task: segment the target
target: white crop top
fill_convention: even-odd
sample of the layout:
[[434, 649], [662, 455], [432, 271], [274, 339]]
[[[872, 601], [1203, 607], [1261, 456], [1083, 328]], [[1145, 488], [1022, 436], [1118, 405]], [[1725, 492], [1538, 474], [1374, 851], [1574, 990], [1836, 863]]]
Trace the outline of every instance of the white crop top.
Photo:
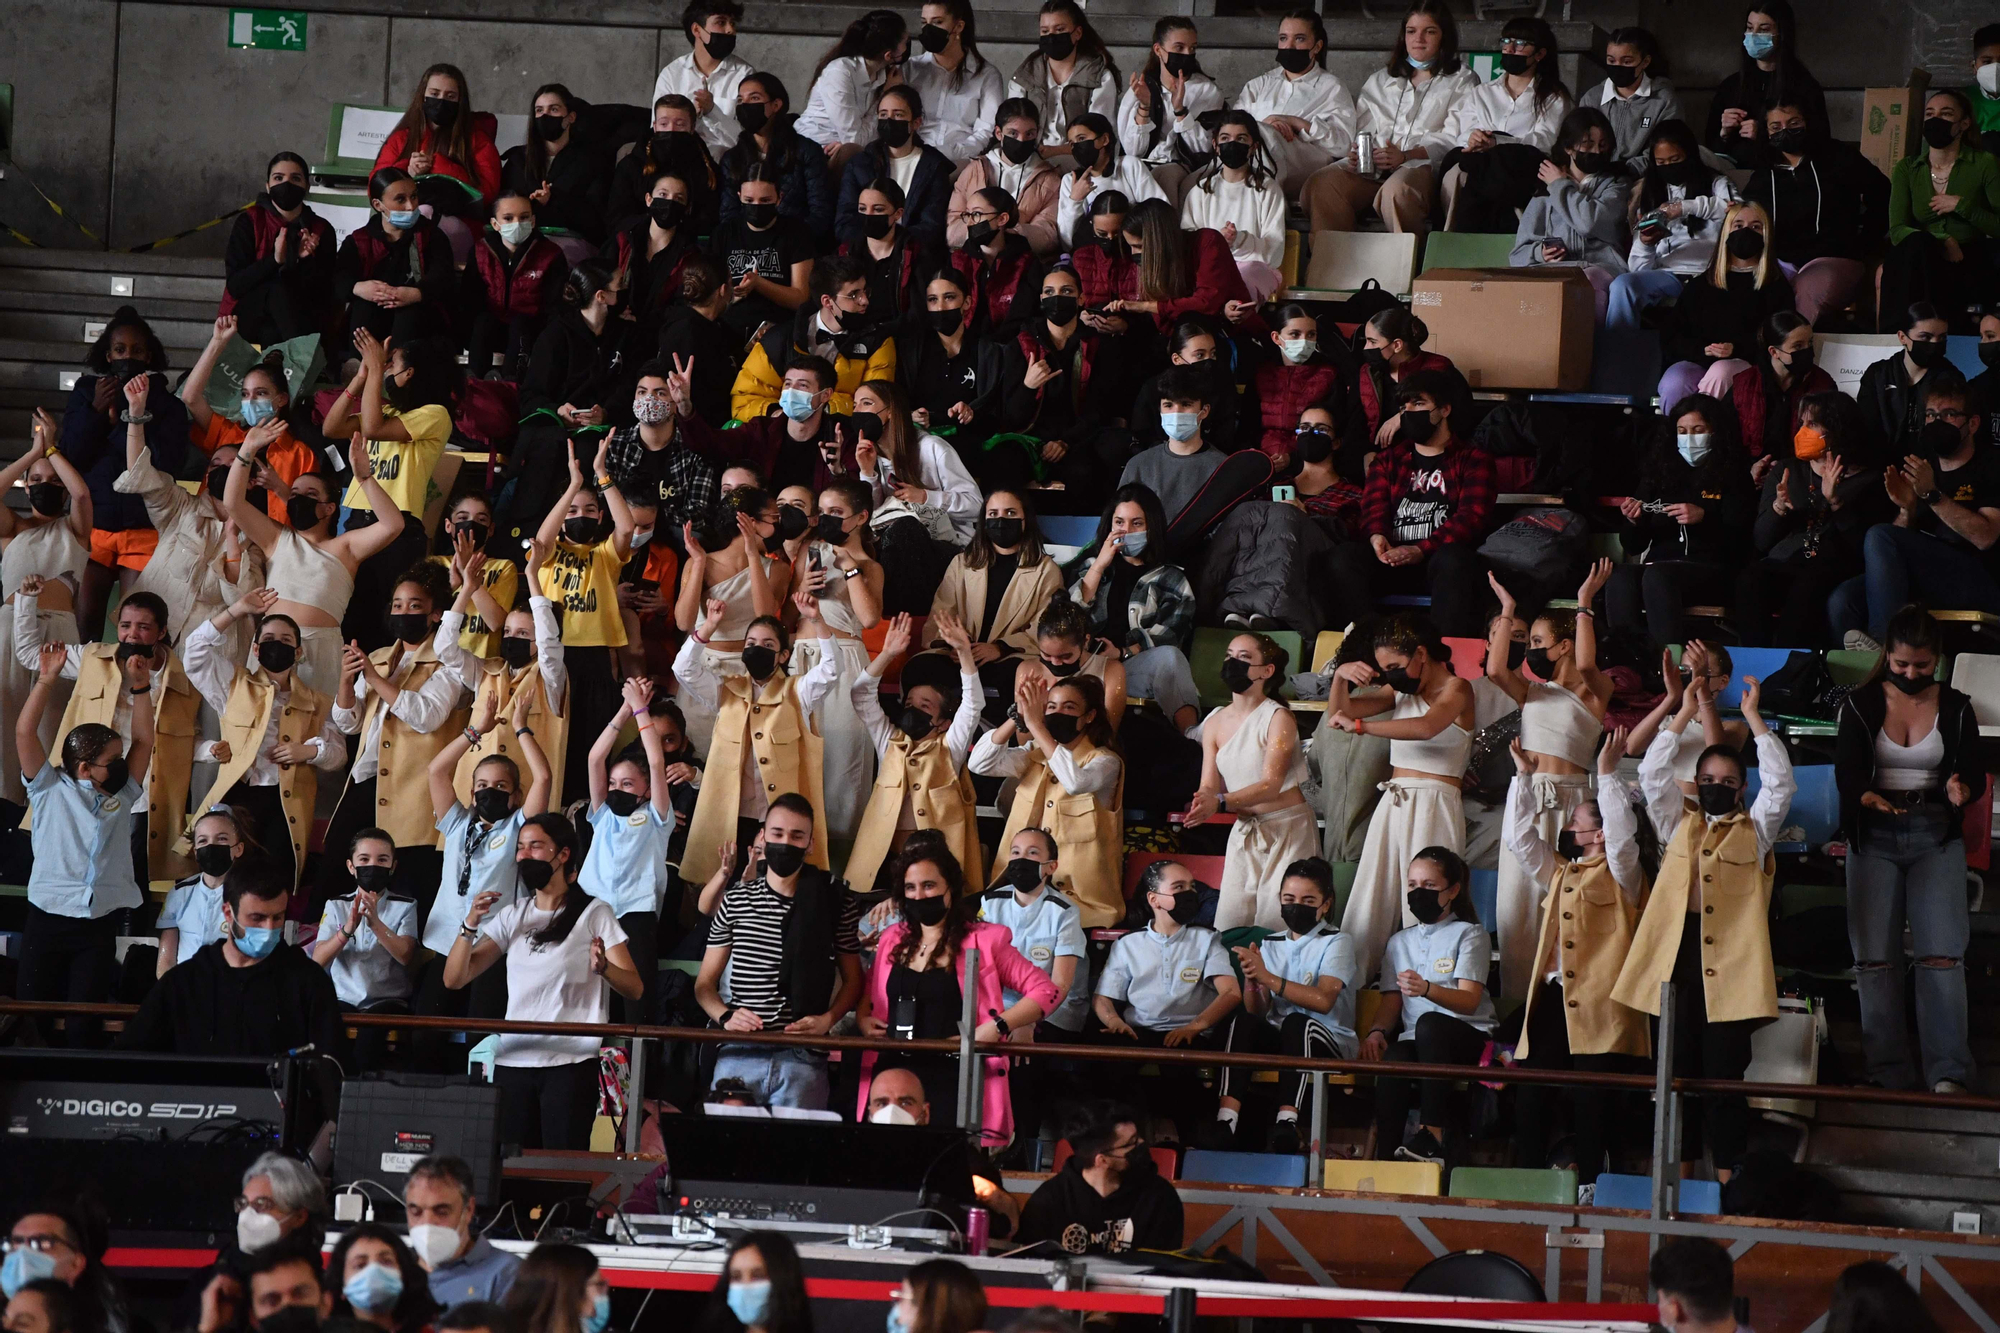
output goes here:
[[[1429, 740], [1391, 739], [1390, 758], [1392, 767], [1417, 771], [1457, 779], [1463, 776], [1469, 758], [1472, 736], [1460, 723], [1454, 721]], [[1399, 696], [1389, 715], [1393, 719], [1423, 718], [1431, 707], [1416, 693]]]
[[1520, 734], [1522, 747], [1526, 750], [1558, 758], [1578, 767], [1588, 769], [1595, 758], [1598, 740], [1603, 730], [1602, 724], [1576, 694], [1557, 684], [1545, 682], [1529, 682], [1527, 696], [1521, 707]]

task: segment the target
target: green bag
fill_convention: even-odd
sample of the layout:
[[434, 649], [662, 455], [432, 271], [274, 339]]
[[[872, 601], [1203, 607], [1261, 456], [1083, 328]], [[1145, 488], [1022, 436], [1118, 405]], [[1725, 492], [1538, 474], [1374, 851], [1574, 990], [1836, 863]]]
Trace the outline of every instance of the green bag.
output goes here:
[[325, 358], [320, 335], [311, 334], [259, 349], [240, 336], [225, 344], [207, 384], [204, 396], [211, 411], [232, 421], [241, 421], [244, 376], [251, 369], [275, 353], [281, 360], [288, 394], [295, 403], [317, 383], [325, 367]]

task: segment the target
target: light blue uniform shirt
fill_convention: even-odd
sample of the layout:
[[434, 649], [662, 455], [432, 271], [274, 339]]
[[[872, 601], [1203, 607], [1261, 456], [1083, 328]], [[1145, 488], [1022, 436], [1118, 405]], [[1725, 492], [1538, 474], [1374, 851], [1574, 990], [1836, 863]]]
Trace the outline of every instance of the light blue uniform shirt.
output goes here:
[[142, 798], [141, 784], [129, 780], [115, 796], [104, 796], [92, 782], [79, 782], [53, 763], [47, 763], [26, 784], [32, 818], [34, 859], [28, 885], [29, 903], [49, 915], [98, 920], [117, 910], [139, 907], [144, 898], [134, 877], [131, 840], [133, 811]]
[[[409, 971], [388, 951], [365, 918], [358, 922], [356, 932], [326, 966], [339, 1002], [361, 1008], [385, 1001], [407, 999], [415, 989]], [[413, 899], [385, 894], [378, 899], [377, 914], [386, 928], [400, 936], [415, 936], [417, 929], [417, 904]], [[351, 895], [327, 901], [319, 926], [319, 938], [324, 939], [355, 916], [355, 898]]]
[[1351, 938], [1322, 921], [1311, 931], [1295, 939], [1283, 934], [1266, 939], [1258, 945], [1266, 969], [1287, 981], [1309, 987], [1328, 976], [1338, 977], [1344, 985], [1330, 1012], [1322, 1014], [1274, 994], [1269, 1012], [1273, 1024], [1282, 1024], [1292, 1013], [1300, 1013], [1334, 1034], [1341, 1049], [1352, 1050], [1359, 1044], [1355, 1026], [1355, 986], [1359, 969]]
[[517, 809], [501, 822], [486, 827], [473, 846], [470, 876], [461, 895], [460, 884], [464, 869], [465, 842], [475, 823], [472, 813], [464, 804], [455, 804], [435, 825], [444, 836], [440, 885], [422, 935], [423, 946], [440, 955], [448, 955], [477, 895], [486, 891], [501, 894], [488, 916], [509, 906], [520, 896], [522, 889], [516, 867], [517, 843], [525, 815]]
[[[1397, 973], [1412, 970], [1442, 988], [1465, 978], [1485, 984], [1490, 966], [1492, 948], [1489, 934], [1478, 924], [1448, 915], [1432, 925], [1417, 924], [1397, 932], [1388, 940], [1381, 969], [1381, 991], [1398, 992]], [[1497, 1025], [1490, 986], [1483, 991], [1478, 1006], [1469, 1014], [1456, 1013], [1422, 997], [1402, 997], [1400, 1040], [1413, 1039], [1417, 1020], [1426, 1013], [1439, 1012], [1488, 1033]]]
[[203, 946], [223, 937], [223, 890], [221, 886], [209, 887], [199, 873], [177, 883], [169, 892], [156, 921], [156, 929], [178, 929], [175, 964], [185, 963]]
[[577, 882], [587, 893], [606, 902], [618, 916], [659, 911], [667, 889], [667, 857], [675, 822], [672, 814], [661, 815], [649, 799], [629, 816], [617, 816], [608, 803], [599, 806], [588, 815], [594, 837]]
[[1215, 930], [1186, 924], [1171, 936], [1161, 935], [1150, 923], [1146, 929], [1125, 936], [1114, 942], [1095, 992], [1130, 1006], [1125, 1019], [1132, 1027], [1171, 1031], [1196, 1019], [1218, 996], [1213, 978], [1235, 976], [1231, 961]]
[[[1085, 937], [1075, 903], [1046, 887], [1035, 900], [1023, 907], [1010, 887], [983, 893], [981, 901], [981, 919], [1010, 929], [1013, 946], [1043, 972], [1053, 977], [1056, 958], [1068, 956], [1079, 960], [1071, 986], [1059, 1008], [1043, 1020], [1074, 1033], [1082, 1030], [1087, 1014], [1087, 1001], [1091, 991], [1088, 975]], [[1010, 1007], [1021, 999], [1019, 992], [1003, 987], [1003, 1006]]]

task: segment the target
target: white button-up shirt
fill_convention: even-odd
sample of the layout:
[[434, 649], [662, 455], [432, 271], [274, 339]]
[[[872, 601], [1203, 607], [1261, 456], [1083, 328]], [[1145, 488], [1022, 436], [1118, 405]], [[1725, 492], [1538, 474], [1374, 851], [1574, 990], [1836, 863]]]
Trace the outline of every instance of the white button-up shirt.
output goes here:
[[884, 86], [885, 74], [869, 75], [866, 57], [854, 56], [830, 60], [814, 82], [807, 103], [794, 128], [798, 134], [824, 147], [845, 143], [865, 145], [874, 141], [874, 99]]
[[1441, 134], [1447, 149], [1465, 147], [1474, 131], [1482, 130], [1542, 149], [1546, 154], [1554, 145], [1558, 131], [1572, 104], [1567, 97], [1557, 92], [1538, 105], [1533, 84], [1518, 97], [1508, 94], [1504, 75], [1479, 86], [1455, 105]]
[[[1050, 113], [1043, 126], [1043, 144], [1060, 144], [1067, 140], [1068, 121], [1061, 94], [1071, 84], [1046, 82], [1043, 89], [1049, 96]], [[1091, 89], [1087, 110], [1111, 120], [1116, 116], [1119, 91], [1118, 79], [1107, 66], [1096, 88]], [[1006, 96], [1012, 98], [1029, 96], [1026, 87], [1010, 76]], [[1083, 67], [1079, 61], [1078, 71]]]
[[376, 710], [372, 717], [367, 716], [369, 677], [362, 673], [354, 682], [355, 705], [352, 709], [342, 708], [336, 700], [331, 712], [333, 724], [349, 736], [362, 731], [364, 716], [368, 721], [349, 777], [355, 782], [368, 781], [378, 776], [381, 730], [385, 712], [398, 718], [420, 733], [430, 733], [443, 724], [456, 706], [463, 688], [456, 673], [442, 663], [418, 689], [402, 688], [417, 663], [417, 650], [407, 645], [389, 676], [401, 691], [386, 710]]
[[735, 112], [742, 80], [753, 72], [752, 66], [734, 54], [721, 60], [712, 74], [704, 76], [696, 66], [694, 54], [690, 52], [664, 66], [658, 75], [653, 94], [654, 102], [670, 94], [678, 94], [693, 100], [696, 92], [707, 91], [713, 100], [711, 110], [698, 116], [696, 128], [712, 154], [718, 158], [737, 142], [741, 127], [736, 120]]
[[[238, 667], [230, 660], [227, 636], [206, 620], [191, 631], [182, 647], [184, 668], [190, 682], [219, 717], [225, 713], [237, 676]], [[278, 740], [283, 710], [290, 696], [290, 690], [277, 690], [264, 735], [243, 780], [253, 787], [276, 787], [281, 781], [280, 769], [270, 756]], [[347, 761], [347, 747], [330, 711], [319, 736], [300, 738], [315, 750], [312, 766], [323, 771], [338, 771]], [[204, 743], [198, 758], [215, 759], [212, 743]]]
[[1434, 75], [1420, 85], [1408, 78], [1393, 75], [1386, 69], [1374, 71], [1364, 83], [1356, 101], [1356, 129], [1376, 134], [1384, 145], [1391, 144], [1406, 152], [1425, 146], [1429, 158], [1441, 158], [1451, 145], [1444, 143], [1442, 130], [1455, 106], [1480, 87], [1479, 77], [1463, 64], [1453, 75]]
[[1092, 202], [1107, 190], [1120, 191], [1134, 204], [1147, 199], [1166, 199], [1148, 166], [1135, 157], [1115, 149], [1119, 156], [1108, 175], [1093, 177], [1083, 200], [1073, 199], [1072, 191], [1076, 178], [1074, 171], [1065, 174], [1058, 187], [1057, 228], [1063, 244], [1067, 245], [1077, 224], [1088, 216]]
[[[919, 136], [922, 141], [938, 149], [957, 165], [977, 157], [992, 142], [998, 107], [1003, 98], [1004, 82], [999, 70], [986, 59], [967, 56], [957, 73], [944, 69], [929, 52], [919, 52], [910, 56], [903, 69], [904, 79], [921, 97], [924, 110], [924, 123]], [[965, 68], [977, 59], [977, 70]]]
[[[1344, 158], [1352, 145], [1356, 124], [1355, 102], [1338, 77], [1316, 65], [1295, 79], [1278, 66], [1248, 81], [1240, 91], [1235, 105], [1261, 122], [1276, 116], [1295, 116], [1310, 122], [1303, 138], [1338, 159]], [[1267, 144], [1278, 138], [1274, 131], [1266, 131]]]
[[[1212, 149], [1211, 137], [1198, 120], [1203, 113], [1224, 108], [1224, 99], [1212, 79], [1197, 73], [1186, 80], [1184, 109], [1180, 115], [1174, 116], [1170, 95], [1163, 97], [1166, 105], [1149, 108], [1149, 121], [1142, 124], [1137, 118], [1139, 107], [1137, 95], [1128, 87], [1121, 99], [1116, 123], [1120, 143], [1128, 154], [1155, 165], [1175, 162], [1174, 143], [1178, 137], [1192, 153], [1206, 153]], [[1147, 146], [1153, 131], [1164, 122], [1167, 130], [1149, 150]]]

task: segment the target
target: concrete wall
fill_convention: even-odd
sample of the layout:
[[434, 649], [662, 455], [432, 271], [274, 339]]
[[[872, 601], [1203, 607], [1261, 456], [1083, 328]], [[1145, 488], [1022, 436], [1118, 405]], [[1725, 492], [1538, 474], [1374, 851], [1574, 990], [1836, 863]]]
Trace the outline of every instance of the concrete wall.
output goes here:
[[[103, 0], [8, 0], [0, 17], [0, 81], [14, 84], [16, 164], [0, 174], [0, 219], [45, 245], [89, 248], [93, 243], [36, 198], [24, 174], [116, 248], [149, 241], [211, 218], [253, 195], [271, 153], [289, 148], [315, 160], [324, 155], [328, 104], [341, 99], [401, 104], [427, 64], [446, 59], [464, 68], [479, 108], [525, 113], [536, 85], [559, 80], [591, 100], [647, 103], [657, 68], [687, 50], [668, 0], [428, 0], [419, 18], [388, 0], [288, 0], [310, 11], [306, 53], [229, 50], [225, 0], [172, 4]], [[1803, 56], [1830, 90], [1837, 132], [1856, 132], [1860, 87], [1899, 80], [1913, 63], [1926, 62], [1944, 82], [1966, 81], [1970, 30], [1993, 14], [1970, 0], [1841, 1], [1804, 7]], [[1708, 90], [1737, 64], [1744, 0], [1579, 0], [1564, 45], [1585, 48], [1619, 23], [1644, 22], [1661, 35], [1692, 118], [1705, 113]], [[780, 75], [803, 105], [813, 68], [833, 35], [860, 8], [751, 0], [740, 50], [753, 62]], [[1269, 66], [1272, 19], [1203, 16], [1203, 63], [1228, 91]], [[1005, 71], [1032, 49], [1035, 0], [997, 0], [978, 9], [984, 51]], [[1375, 67], [1397, 28], [1394, 20], [1334, 20], [1331, 66], [1352, 88]], [[1141, 64], [1153, 20], [1138, 4], [1099, 0], [1094, 18], [1127, 71]], [[219, 254], [228, 229], [217, 227], [179, 243], [173, 254]], [[1468, 46], [1493, 47], [1499, 24], [1465, 22]], [[1572, 55], [1563, 61], [1571, 86], [1602, 72]], [[1181, 10], [1185, 0], [1164, 0], [1153, 11]]]

